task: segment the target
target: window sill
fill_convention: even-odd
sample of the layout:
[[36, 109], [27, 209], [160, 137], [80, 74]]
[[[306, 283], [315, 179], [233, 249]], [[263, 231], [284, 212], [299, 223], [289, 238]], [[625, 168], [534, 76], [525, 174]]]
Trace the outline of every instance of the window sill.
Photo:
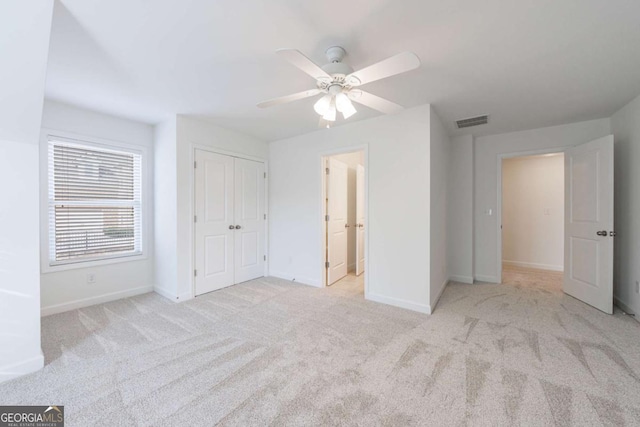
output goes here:
[[41, 274], [53, 273], [70, 270], [84, 269], [106, 265], [146, 260], [149, 257], [144, 253], [139, 254], [116, 256], [110, 258], [106, 258], [82, 261], [56, 264], [52, 265], [46, 260], [41, 267]]

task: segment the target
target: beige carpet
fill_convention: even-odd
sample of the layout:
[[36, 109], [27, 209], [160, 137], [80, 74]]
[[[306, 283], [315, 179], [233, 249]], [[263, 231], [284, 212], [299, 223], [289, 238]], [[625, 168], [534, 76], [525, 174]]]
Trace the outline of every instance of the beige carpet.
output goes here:
[[68, 426], [109, 425], [409, 425], [640, 425], [640, 324], [619, 312], [609, 317], [560, 292], [558, 274], [514, 270], [505, 273], [505, 285], [449, 285], [432, 317], [363, 300], [361, 281], [351, 277], [324, 290], [271, 278], [251, 281], [177, 305], [152, 293], [44, 318], [42, 324], [46, 368], [37, 373], [0, 385], [0, 404], [64, 404]]

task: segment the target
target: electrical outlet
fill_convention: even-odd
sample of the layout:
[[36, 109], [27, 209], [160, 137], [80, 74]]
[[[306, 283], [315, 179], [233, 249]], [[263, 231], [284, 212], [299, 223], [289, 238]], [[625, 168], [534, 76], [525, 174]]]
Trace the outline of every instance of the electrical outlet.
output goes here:
[[87, 276], [87, 284], [92, 284], [96, 282], [96, 280], [95, 273], [88, 273]]

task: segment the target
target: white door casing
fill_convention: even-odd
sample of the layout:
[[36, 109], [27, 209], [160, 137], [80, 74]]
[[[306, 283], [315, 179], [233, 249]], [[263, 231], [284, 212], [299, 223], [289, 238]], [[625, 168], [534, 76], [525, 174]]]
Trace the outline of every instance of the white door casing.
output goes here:
[[614, 207], [613, 203], [614, 167], [613, 134], [582, 145], [567, 149], [565, 156], [565, 267], [563, 287], [564, 292], [609, 314], [613, 313], [613, 271]]
[[195, 157], [197, 166], [195, 170], [195, 266], [196, 270], [195, 285], [195, 294], [199, 295], [229, 286], [234, 283], [234, 229], [229, 229], [234, 223], [234, 158], [201, 150], [195, 150]]
[[203, 150], [195, 149], [196, 166], [194, 176], [195, 214], [194, 238], [195, 248], [195, 295], [199, 295], [259, 277], [264, 276], [266, 227], [265, 208], [265, 163], [242, 159]]
[[363, 165], [357, 165], [356, 176], [356, 256], [356, 273], [358, 276], [364, 272], [365, 260], [365, 209], [365, 171]]
[[264, 275], [265, 237], [265, 221], [264, 180], [265, 167], [263, 163], [235, 158], [235, 223], [236, 227], [235, 234], [235, 283], [239, 283], [260, 277]]
[[327, 257], [329, 264], [327, 271], [327, 285], [330, 285], [347, 275], [348, 263], [347, 257], [348, 251], [347, 247], [348, 203], [348, 194], [347, 190], [348, 176], [348, 168], [346, 164], [330, 157], [329, 162], [329, 172], [327, 182], [327, 211], [329, 218], [327, 225]]

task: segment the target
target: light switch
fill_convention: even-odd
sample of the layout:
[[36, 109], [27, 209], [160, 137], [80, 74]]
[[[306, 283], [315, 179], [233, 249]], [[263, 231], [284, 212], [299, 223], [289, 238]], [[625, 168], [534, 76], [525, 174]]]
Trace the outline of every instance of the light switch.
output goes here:
[[492, 210], [493, 209], [489, 208], [484, 211], [485, 215], [490, 216], [492, 216]]

